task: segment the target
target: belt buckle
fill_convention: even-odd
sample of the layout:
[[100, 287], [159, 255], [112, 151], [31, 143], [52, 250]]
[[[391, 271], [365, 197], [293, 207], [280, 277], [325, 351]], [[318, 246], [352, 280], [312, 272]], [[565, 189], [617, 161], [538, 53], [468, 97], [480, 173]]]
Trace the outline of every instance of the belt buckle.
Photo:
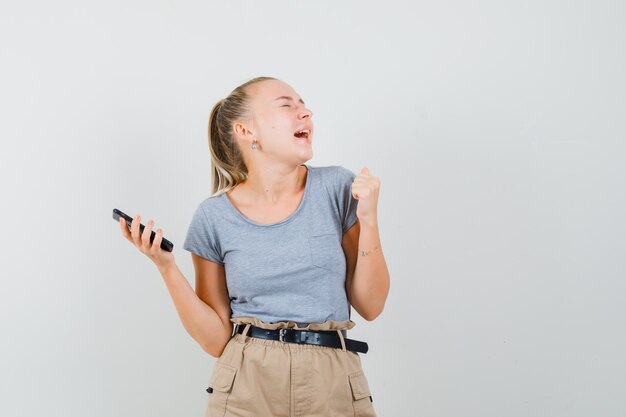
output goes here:
[[284, 343], [288, 343], [284, 340], [284, 335], [287, 329], [283, 328], [279, 329], [279, 341], [280, 341]]

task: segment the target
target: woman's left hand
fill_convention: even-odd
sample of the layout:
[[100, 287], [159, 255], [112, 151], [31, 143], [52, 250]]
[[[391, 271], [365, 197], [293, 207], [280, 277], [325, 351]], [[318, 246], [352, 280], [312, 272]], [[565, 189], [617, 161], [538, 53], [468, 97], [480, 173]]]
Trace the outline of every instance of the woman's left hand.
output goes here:
[[375, 223], [377, 220], [377, 211], [378, 197], [380, 186], [380, 181], [378, 177], [370, 175], [368, 168], [364, 167], [354, 180], [351, 188], [353, 197], [358, 200], [356, 212], [358, 218], [361, 223]]

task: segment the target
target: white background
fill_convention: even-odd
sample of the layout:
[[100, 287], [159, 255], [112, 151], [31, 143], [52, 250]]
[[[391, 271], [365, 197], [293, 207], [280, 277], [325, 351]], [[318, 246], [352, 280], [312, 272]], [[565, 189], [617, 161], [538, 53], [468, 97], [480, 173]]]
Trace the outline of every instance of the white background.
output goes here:
[[0, 416], [202, 416], [214, 360], [185, 332], [156, 266], [123, 238], [111, 215], [113, 207], [154, 219], [174, 244], [177, 263], [193, 286], [192, 256], [181, 248], [193, 210], [210, 192], [207, 122], [211, 107], [238, 85], [256, 76], [274, 76], [290, 84], [313, 110], [316, 129], [312, 166], [341, 165], [357, 173], [366, 165], [381, 181], [379, 220], [382, 242], [391, 277], [391, 289], [384, 313], [372, 323], [353, 315], [356, 326], [349, 337], [369, 342], [371, 351], [361, 357], [379, 416], [478, 417], [626, 416], [626, 255], [626, 152], [626, 7], [623, 2], [591, 1], [448, 2], [142, 1], [5, 2], [0, 8], [0, 74], [2, 217]]

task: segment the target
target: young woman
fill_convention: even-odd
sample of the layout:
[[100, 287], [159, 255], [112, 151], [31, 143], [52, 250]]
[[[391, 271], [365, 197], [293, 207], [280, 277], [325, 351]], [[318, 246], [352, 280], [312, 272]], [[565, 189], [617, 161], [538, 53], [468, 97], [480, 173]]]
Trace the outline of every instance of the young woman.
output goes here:
[[351, 306], [366, 320], [372, 321], [382, 312], [389, 290], [389, 273], [384, 259], [378, 230], [377, 205], [380, 181], [365, 168], [357, 175], [340, 166], [315, 167], [304, 163], [312, 158], [313, 116], [302, 99], [288, 84], [271, 77], [257, 77], [236, 88], [212, 109], [209, 125], [209, 145], [212, 161], [212, 195], [199, 204], [192, 218], [183, 247], [192, 253], [196, 284], [194, 291], [175, 263], [173, 254], [160, 248], [163, 231], [159, 228], [151, 245], [149, 239], [154, 222], [150, 219], [140, 237], [139, 231], [140, 215], [133, 219], [129, 232], [123, 219], [119, 221], [123, 235], [156, 264], [164, 279], [185, 328], [207, 353], [217, 358], [209, 383], [206, 416], [367, 416], [374, 416], [373, 399], [358, 354], [367, 352], [367, 343], [347, 338], [347, 331], [356, 325], [350, 320]]

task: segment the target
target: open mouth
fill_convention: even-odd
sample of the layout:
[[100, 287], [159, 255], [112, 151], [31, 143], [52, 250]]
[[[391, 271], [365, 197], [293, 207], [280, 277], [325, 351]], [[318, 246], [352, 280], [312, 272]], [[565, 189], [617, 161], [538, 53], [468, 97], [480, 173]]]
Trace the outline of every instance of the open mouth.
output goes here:
[[294, 133], [294, 137], [298, 138], [299, 139], [309, 139], [311, 132], [309, 129], [303, 129], [305, 130], [298, 131]]

